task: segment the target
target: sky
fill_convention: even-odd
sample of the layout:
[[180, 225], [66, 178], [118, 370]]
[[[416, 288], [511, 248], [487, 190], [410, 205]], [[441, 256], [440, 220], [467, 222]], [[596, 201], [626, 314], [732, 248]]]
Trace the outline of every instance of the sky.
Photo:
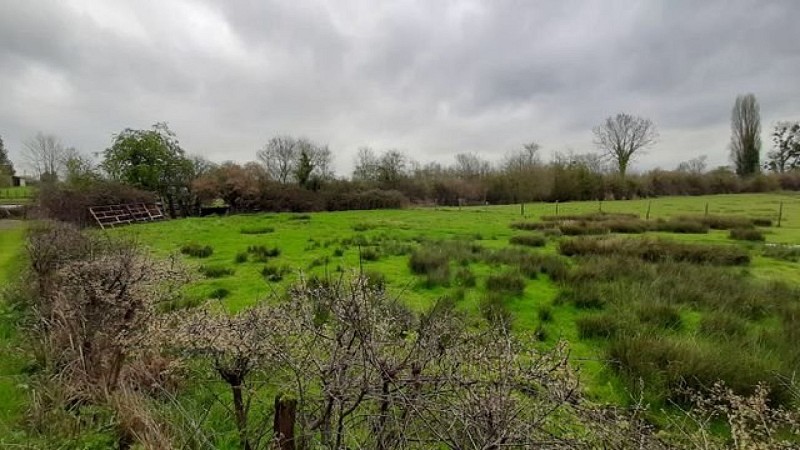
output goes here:
[[349, 175], [358, 147], [401, 150], [418, 161], [450, 163], [457, 153], [472, 152], [493, 161], [533, 140], [541, 144], [545, 155], [558, 151], [594, 152], [592, 128], [614, 113], [624, 112], [652, 119], [660, 134], [659, 142], [636, 162], [634, 169], [672, 168], [682, 161], [707, 154], [710, 166], [728, 164], [731, 108], [738, 94], [754, 93], [760, 102], [764, 147], [770, 149], [769, 129], [779, 120], [800, 120], [800, 4], [796, 1], [669, 1], [339, 0], [244, 1], [178, 0], [0, 0], [0, 133], [12, 157], [20, 166], [23, 142], [39, 131], [59, 136], [63, 143], [88, 154], [108, 148], [114, 134], [128, 127], [142, 129], [166, 120], [187, 151], [217, 161], [250, 161], [269, 138], [281, 134], [306, 137], [330, 147], [338, 174]]

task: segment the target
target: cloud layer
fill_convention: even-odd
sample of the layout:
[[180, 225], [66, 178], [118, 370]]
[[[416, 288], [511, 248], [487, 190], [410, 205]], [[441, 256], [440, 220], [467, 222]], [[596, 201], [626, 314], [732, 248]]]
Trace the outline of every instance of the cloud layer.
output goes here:
[[637, 163], [639, 168], [676, 166], [679, 161], [707, 153], [712, 164], [726, 164], [730, 109], [737, 94], [754, 92], [761, 103], [765, 148], [769, 129], [776, 120], [800, 120], [800, 34], [794, 1], [537, 2], [533, 1], [303, 1], [126, 1], [3, 1], [0, 5], [0, 134], [17, 160], [24, 139], [41, 130], [59, 135], [65, 143], [86, 152], [101, 151], [110, 144], [112, 134], [126, 127], [144, 128], [157, 121], [168, 121], [186, 149], [214, 160], [248, 161], [271, 135], [286, 133], [306, 136], [331, 146], [340, 173], [347, 174], [358, 146], [402, 149], [418, 160], [447, 162], [458, 152], [477, 152], [491, 160], [534, 139], [550, 151], [593, 151], [591, 128], [608, 115], [623, 111], [652, 118], [660, 130], [661, 142]]

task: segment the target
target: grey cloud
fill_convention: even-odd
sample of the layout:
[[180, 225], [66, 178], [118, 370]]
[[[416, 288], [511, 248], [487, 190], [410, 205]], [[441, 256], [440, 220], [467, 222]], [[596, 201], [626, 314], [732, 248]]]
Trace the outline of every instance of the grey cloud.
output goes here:
[[800, 29], [793, 22], [796, 6], [791, 0], [767, 2], [747, 1], [578, 2], [513, 1], [383, 2], [360, 0], [333, 3], [318, 1], [147, 1], [53, 2], [0, 2], [0, 132], [14, 156], [23, 139], [39, 130], [60, 134], [64, 141], [86, 151], [103, 150], [113, 133], [127, 127], [146, 127], [155, 121], [168, 120], [188, 150], [218, 160], [250, 160], [270, 136], [279, 133], [300, 134], [331, 145], [339, 171], [346, 174], [357, 146], [398, 147], [419, 160], [446, 159], [459, 152], [476, 150], [492, 160], [534, 138], [550, 150], [592, 151], [591, 128], [606, 116], [623, 110], [653, 118], [661, 131], [661, 143], [638, 162], [639, 167], [669, 166], [706, 152], [712, 165], [726, 163], [727, 124], [733, 100], [738, 93], [754, 92], [761, 101], [764, 127], [779, 119], [799, 119], [797, 74], [800, 70]]

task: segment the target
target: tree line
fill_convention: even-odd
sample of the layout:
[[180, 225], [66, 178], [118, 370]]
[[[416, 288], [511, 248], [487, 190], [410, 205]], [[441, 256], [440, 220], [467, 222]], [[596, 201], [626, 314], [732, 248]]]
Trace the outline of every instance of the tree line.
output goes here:
[[[352, 174], [348, 177], [337, 176], [332, 169], [332, 153], [329, 147], [306, 138], [287, 135], [273, 136], [255, 155], [255, 160], [244, 164], [229, 161], [218, 164], [185, 151], [174, 132], [162, 121], [145, 130], [125, 129], [114, 136], [111, 144], [100, 156], [99, 163], [62, 143], [57, 137], [40, 133], [25, 142], [23, 156], [47, 191], [85, 197], [85, 201], [121, 203], [142, 198], [148, 191], [160, 199], [171, 216], [198, 214], [202, 205], [223, 205], [233, 211], [300, 211], [393, 208], [409, 203], [447, 205], [634, 198], [667, 195], [691, 195], [800, 189], [800, 122], [778, 122], [772, 133], [773, 148], [762, 161], [760, 109], [753, 93], [737, 97], [731, 115], [730, 167], [708, 168], [705, 155], [679, 164], [675, 169], [632, 173], [630, 168], [643, 153], [657, 144], [660, 135], [651, 119], [623, 113], [609, 117], [592, 130], [598, 153], [559, 152], [544, 162], [539, 144], [532, 142], [506, 154], [502, 161], [492, 162], [475, 153], [459, 153], [449, 166], [436, 161], [424, 164], [395, 149], [380, 151], [367, 147], [358, 149]], [[0, 139], [0, 170], [13, 175], [14, 168]], [[48, 203], [64, 202], [61, 197]]]

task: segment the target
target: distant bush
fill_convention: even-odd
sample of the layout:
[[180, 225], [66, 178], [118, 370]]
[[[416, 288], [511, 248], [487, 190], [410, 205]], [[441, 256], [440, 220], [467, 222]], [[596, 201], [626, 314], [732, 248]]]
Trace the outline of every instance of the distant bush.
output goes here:
[[705, 216], [699, 215], [684, 215], [677, 218], [679, 220], [692, 221], [699, 222], [704, 224], [712, 229], [719, 230], [742, 229], [751, 228], [755, 226], [753, 219], [747, 217], [731, 215], [709, 215]]
[[205, 258], [210, 257], [213, 253], [213, 249], [211, 246], [198, 244], [199, 243], [191, 243], [185, 245], [181, 247], [181, 253], [190, 256], [198, 258]]
[[771, 227], [773, 223], [771, 219], [767, 218], [753, 218], [752, 221], [755, 226], [762, 227]]
[[233, 269], [223, 266], [208, 266], [204, 265], [199, 268], [199, 272], [207, 278], [218, 278], [233, 275], [235, 271]]
[[240, 231], [241, 234], [251, 235], [266, 234], [271, 233], [275, 231], [274, 227], [264, 226], [262, 227], [243, 227]]
[[519, 245], [533, 247], [541, 247], [545, 246], [547, 241], [545, 237], [541, 235], [535, 234], [527, 234], [525, 235], [515, 235], [510, 238], [510, 243], [515, 245]]
[[43, 184], [39, 189], [37, 195], [38, 204], [50, 218], [84, 227], [96, 226], [96, 222], [89, 212], [89, 207], [94, 206], [136, 203], [156, 203], [156, 194], [140, 190], [129, 185], [108, 181], [96, 180], [88, 184], [72, 186], [61, 184]]
[[577, 221], [582, 222], [598, 222], [614, 220], [615, 221], [625, 221], [639, 219], [639, 215], [628, 213], [612, 213], [598, 212], [596, 213], [577, 214], [567, 215], [548, 215], [540, 217], [542, 221], [551, 222]]
[[650, 227], [648, 222], [638, 219], [614, 219], [612, 220], [608, 220], [603, 222], [604, 227], [608, 228], [609, 231], [613, 233], [636, 234], [644, 233], [648, 231]]
[[510, 227], [513, 229], [533, 231], [534, 230], [541, 230], [555, 227], [555, 225], [550, 223], [542, 222], [515, 222], [510, 224]]
[[293, 221], [310, 221], [312, 217], [308, 214], [295, 214], [290, 216], [289, 216], [288, 220]]
[[421, 248], [413, 252], [409, 260], [409, 267], [413, 273], [424, 275], [441, 269], [445, 267], [449, 267], [449, 256], [439, 249]]
[[523, 294], [525, 287], [525, 280], [519, 273], [513, 272], [503, 272], [505, 273], [491, 275], [487, 278], [486, 285], [488, 291], [493, 292], [501, 292], [519, 296]]
[[731, 229], [729, 235], [729, 237], [734, 240], [755, 241], [764, 241], [765, 239], [764, 234], [760, 230], [754, 229]]

